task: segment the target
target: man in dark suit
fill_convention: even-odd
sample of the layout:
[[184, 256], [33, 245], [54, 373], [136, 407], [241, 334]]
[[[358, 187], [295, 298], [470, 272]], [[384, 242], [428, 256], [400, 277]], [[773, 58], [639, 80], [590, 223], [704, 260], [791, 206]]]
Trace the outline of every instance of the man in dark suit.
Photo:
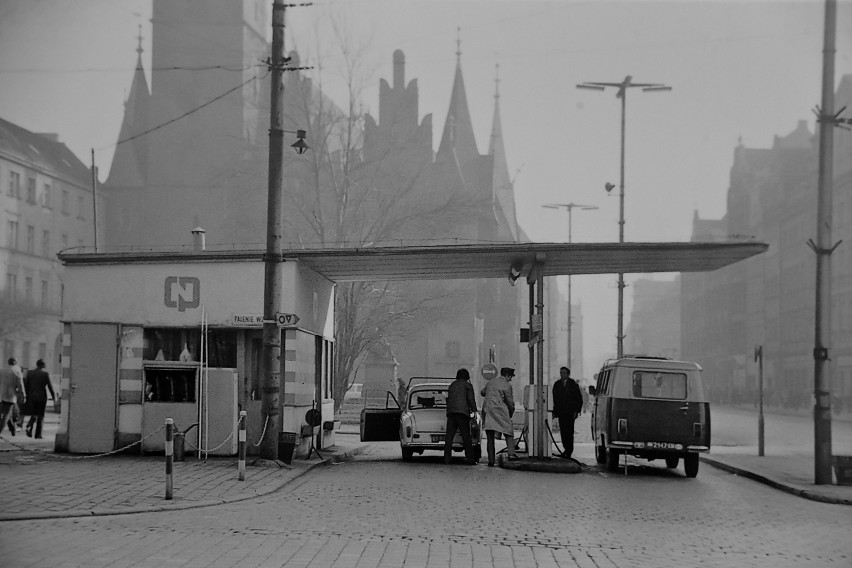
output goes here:
[[45, 370], [45, 362], [40, 358], [36, 363], [36, 369], [28, 371], [24, 381], [28, 410], [30, 417], [26, 427], [26, 434], [31, 437], [33, 434], [33, 427], [35, 424], [35, 438], [42, 439], [42, 430], [47, 399], [47, 391], [49, 391], [52, 399], [55, 403], [56, 398], [55, 393], [50, 380], [49, 375]]
[[447, 397], [447, 408], [446, 413], [447, 417], [446, 434], [444, 450], [444, 460], [448, 465], [451, 460], [453, 439], [457, 431], [460, 431], [462, 437], [468, 465], [475, 465], [478, 460], [474, 457], [470, 427], [471, 414], [477, 413], [474, 389], [470, 382], [470, 376], [468, 371], [463, 368], [458, 370], [456, 378], [449, 386]]
[[578, 385], [570, 376], [570, 370], [563, 366], [560, 370], [560, 378], [553, 386], [553, 405], [552, 414], [558, 421], [562, 442], [564, 449], [561, 457], [571, 458], [573, 451], [574, 424], [582, 409], [583, 405], [582, 394]]

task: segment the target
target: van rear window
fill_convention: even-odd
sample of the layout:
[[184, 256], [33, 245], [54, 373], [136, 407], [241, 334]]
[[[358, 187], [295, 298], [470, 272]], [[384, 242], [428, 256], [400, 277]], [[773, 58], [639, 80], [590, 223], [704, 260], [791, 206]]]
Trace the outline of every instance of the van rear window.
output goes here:
[[687, 392], [687, 378], [685, 373], [680, 373], [653, 371], [633, 371], [633, 396], [643, 398], [668, 399], [685, 399]]

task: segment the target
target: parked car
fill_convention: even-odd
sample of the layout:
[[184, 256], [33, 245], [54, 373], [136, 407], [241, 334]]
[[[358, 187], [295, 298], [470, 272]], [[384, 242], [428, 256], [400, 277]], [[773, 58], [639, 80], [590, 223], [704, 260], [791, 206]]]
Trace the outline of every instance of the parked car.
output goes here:
[[[415, 377], [409, 380], [404, 400], [398, 401], [401, 407], [392, 408], [389, 401], [397, 399], [393, 393], [387, 393], [385, 408], [363, 408], [361, 415], [361, 441], [399, 441], [403, 460], [410, 461], [416, 452], [419, 456], [426, 450], [443, 452], [446, 438], [446, 403], [448, 388], [454, 378]], [[481, 443], [482, 433], [480, 413], [475, 413], [471, 423], [471, 434], [475, 459], [481, 458]], [[464, 452], [464, 447], [461, 434], [457, 432], [452, 445], [453, 452]]]
[[696, 477], [698, 470], [700, 453], [709, 452], [711, 439], [709, 402], [704, 393], [700, 366], [695, 363], [652, 357], [627, 357], [606, 362], [596, 377], [596, 385], [588, 388], [593, 398], [591, 427], [597, 463], [606, 464], [608, 471], [617, 471], [621, 455], [627, 454], [649, 460], [664, 459], [668, 468], [676, 468], [682, 457], [687, 477]]

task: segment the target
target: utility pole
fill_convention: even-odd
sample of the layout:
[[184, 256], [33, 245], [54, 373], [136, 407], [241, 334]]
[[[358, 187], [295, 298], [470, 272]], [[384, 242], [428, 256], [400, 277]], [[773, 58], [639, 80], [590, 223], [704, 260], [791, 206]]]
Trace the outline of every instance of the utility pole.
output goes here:
[[91, 150], [91, 166], [92, 184], [93, 206], [94, 246], [94, 252], [97, 254], [99, 241], [98, 236], [98, 218], [97, 195], [97, 168], [95, 164], [95, 152], [93, 147]]
[[816, 254], [815, 318], [814, 371], [814, 467], [815, 485], [832, 484], [832, 472], [831, 406], [829, 354], [831, 323], [831, 254], [840, 243], [832, 245], [831, 240], [833, 177], [833, 149], [834, 126], [844, 127], [852, 121], [838, 117], [841, 112], [834, 114], [834, 78], [836, 34], [836, 0], [825, 0], [822, 97], [821, 106], [817, 111], [820, 134], [817, 209], [817, 243], [810, 240], [808, 244]]
[[[573, 323], [572, 314], [572, 283], [571, 274], [568, 274], [568, 286], [567, 333], [567, 366], [572, 369], [572, 327]], [[567, 204], [546, 204], [541, 207], [553, 209], [565, 209], [568, 213], [568, 243], [572, 244], [572, 215], [574, 207], [583, 210], [597, 210], [598, 206], [577, 204], [572, 202]]]
[[283, 184], [282, 162], [283, 156], [283, 70], [286, 60], [284, 52], [285, 6], [282, 0], [274, 0], [272, 18], [271, 91], [269, 140], [267, 228], [266, 249], [264, 257], [264, 290], [262, 366], [262, 399], [263, 435], [258, 453], [262, 459], [278, 460], [277, 436], [281, 428], [279, 399], [281, 374], [280, 364], [281, 332], [274, 317], [279, 310], [282, 278], [281, 257], [282, 228], [281, 211]]
[[[616, 97], [621, 99], [621, 129], [620, 152], [620, 186], [619, 243], [624, 243], [624, 231], [625, 169], [625, 141], [626, 111], [626, 97], [628, 88], [640, 87], [644, 91], [671, 91], [673, 87], [662, 84], [654, 84], [632, 83], [632, 76], [626, 76], [621, 83], [589, 82], [576, 85], [577, 88], [603, 91], [608, 87], [614, 87], [618, 89]], [[617, 357], [621, 358], [623, 354], [623, 341], [625, 336], [623, 331], [624, 277], [624, 273], [618, 273], [618, 319], [617, 342]], [[608, 192], [612, 186], [607, 185]]]

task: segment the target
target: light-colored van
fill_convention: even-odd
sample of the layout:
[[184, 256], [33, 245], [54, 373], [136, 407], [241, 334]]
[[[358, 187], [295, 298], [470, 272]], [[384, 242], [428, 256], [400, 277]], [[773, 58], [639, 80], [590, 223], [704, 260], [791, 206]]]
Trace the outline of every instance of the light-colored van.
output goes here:
[[636, 356], [607, 361], [596, 376], [596, 385], [588, 388], [593, 397], [591, 427], [597, 463], [606, 464], [608, 471], [617, 471], [621, 455], [627, 454], [649, 460], [664, 459], [668, 468], [675, 468], [682, 457], [687, 477], [696, 477], [698, 470], [698, 454], [710, 451], [710, 406], [703, 389], [701, 368], [698, 364], [661, 358]]

